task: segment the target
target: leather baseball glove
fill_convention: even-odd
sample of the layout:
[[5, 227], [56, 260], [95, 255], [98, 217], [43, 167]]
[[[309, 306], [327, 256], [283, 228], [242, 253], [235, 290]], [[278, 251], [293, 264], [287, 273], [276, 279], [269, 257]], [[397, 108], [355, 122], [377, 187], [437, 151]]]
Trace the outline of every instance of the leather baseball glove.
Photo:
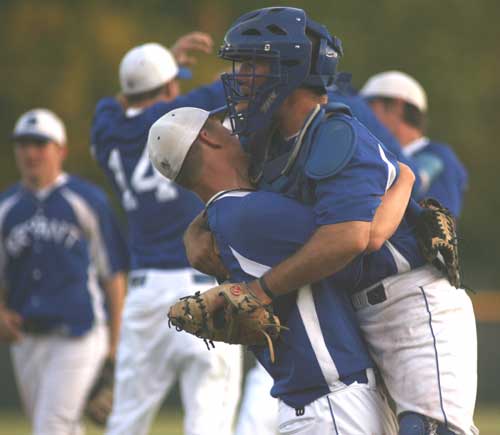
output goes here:
[[282, 327], [279, 319], [273, 312], [272, 306], [262, 304], [259, 299], [252, 294], [245, 283], [226, 283], [208, 290], [203, 293], [197, 292], [193, 295], [181, 298], [177, 303], [170, 308], [168, 315], [169, 321], [179, 331], [183, 330], [205, 340], [207, 347], [215, 341], [220, 341], [232, 344], [253, 345], [267, 345], [270, 352], [271, 361], [274, 362], [274, 352], [273, 341], [278, 339]]
[[457, 288], [461, 288], [461, 280], [460, 276], [458, 248], [455, 219], [449, 210], [441, 205], [436, 199], [425, 199], [419, 203], [424, 209], [418, 218], [417, 227], [417, 239], [423, 255], [427, 262], [434, 264], [437, 268], [446, 274], [451, 284]]
[[95, 423], [100, 426], [105, 426], [107, 419], [111, 412], [113, 401], [114, 373], [115, 364], [112, 359], [108, 358], [105, 362], [98, 377], [93, 385], [85, 406], [85, 414]]

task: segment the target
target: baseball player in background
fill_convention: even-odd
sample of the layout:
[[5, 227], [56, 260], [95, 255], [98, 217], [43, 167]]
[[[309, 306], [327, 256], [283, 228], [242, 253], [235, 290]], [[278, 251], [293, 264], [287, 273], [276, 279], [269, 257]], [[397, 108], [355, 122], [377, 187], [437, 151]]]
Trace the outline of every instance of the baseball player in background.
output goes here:
[[[272, 395], [280, 399], [279, 412], [279, 432], [283, 434], [391, 434], [396, 433], [395, 420], [386, 402], [376, 388], [372, 362], [363, 343], [349, 298], [343, 289], [354, 285], [351, 280], [356, 280], [361, 259], [357, 260], [341, 273], [283, 296], [273, 304], [275, 312], [287, 328], [276, 343], [274, 363], [266, 346], [251, 347], [259, 361], [273, 377]], [[210, 229], [214, 235], [222, 260], [230, 272], [233, 283], [257, 278], [301, 247], [315, 229], [314, 217], [311, 208], [273, 192], [255, 191], [248, 177], [248, 159], [235, 136], [215, 119], [209, 117], [209, 112], [195, 108], [180, 108], [165, 115], [152, 126], [148, 141], [149, 153], [154, 164], [165, 176], [194, 191], [207, 203], [206, 211]], [[390, 225], [389, 234], [397, 227], [404, 213], [411, 191], [414, 176], [410, 169], [405, 168], [398, 185], [391, 189], [378, 211], [383, 227]]]
[[[189, 223], [203, 208], [201, 201], [192, 193], [165, 179], [151, 165], [145, 148], [149, 129], [160, 116], [175, 108], [189, 105], [211, 110], [225, 103], [221, 82], [198, 88], [185, 95], [179, 95], [178, 79], [186, 77], [189, 71], [178, 67], [176, 59], [189, 59], [187, 53], [192, 49], [209, 52], [213, 46], [210, 37], [202, 33], [192, 33], [180, 38], [171, 51], [156, 43], [143, 44], [128, 51], [121, 61], [119, 75], [122, 94], [119, 98], [105, 98], [98, 103], [92, 125], [92, 148], [94, 156], [114, 187], [127, 216], [131, 266], [116, 368], [114, 405], [107, 426], [107, 435], [142, 435], [147, 433], [154, 417], [168, 391], [178, 378], [184, 412], [184, 432], [189, 435], [230, 434], [239, 397], [241, 377], [241, 349], [237, 346], [220, 345], [208, 352], [203, 342], [187, 334], [179, 334], [169, 327], [166, 317], [169, 308], [179, 297], [214, 285], [214, 279], [190, 268], [181, 238]], [[226, 272], [220, 269], [214, 275], [224, 276]]]
[[[34, 109], [20, 116], [13, 133], [16, 160], [22, 180], [0, 195], [0, 288], [5, 293], [0, 301], [0, 339], [11, 343], [11, 352], [15, 375], [23, 404], [33, 427], [33, 435], [74, 435], [83, 433], [80, 418], [87, 394], [105, 358], [114, 359], [118, 338], [125, 287], [125, 272], [127, 265], [127, 251], [104, 193], [96, 186], [62, 171], [63, 162], [67, 154], [65, 127], [56, 115], [45, 109]], [[108, 335], [101, 282], [106, 292], [110, 316], [110, 330]]]
[[381, 122], [397, 137], [403, 149], [403, 154], [415, 162], [421, 183], [418, 194], [418, 198], [431, 197], [436, 199], [450, 210], [457, 218], [460, 214], [468, 177], [466, 169], [449, 146], [431, 140], [425, 136], [426, 118], [428, 106], [426, 93], [422, 87], [414, 78], [400, 71], [387, 71], [372, 76], [360, 90], [360, 94], [366, 99]]
[[[464, 290], [453, 287], [443, 274], [426, 262], [418, 248], [413, 215], [407, 214], [395, 233], [388, 241], [381, 237], [372, 237], [373, 220], [382, 196], [398, 177], [398, 168], [393, 157], [367, 129], [353, 117], [348, 107], [334, 103], [325, 105], [327, 88], [333, 80], [338, 60], [342, 52], [340, 41], [298, 8], [274, 7], [251, 12], [237, 19], [226, 34], [220, 56], [233, 62], [233, 73], [223, 76], [229, 112], [234, 131], [247, 141], [246, 146], [252, 157], [252, 179], [263, 189], [278, 192], [312, 206], [317, 228], [307, 242], [293, 255], [267, 271], [257, 280], [248, 282], [250, 289], [265, 305], [291, 291], [322, 279], [342, 269], [359, 256], [363, 256], [363, 266], [354, 286], [349, 288], [357, 317], [373, 357], [396, 404], [401, 434], [468, 434], [477, 433], [473, 420], [477, 381], [477, 347], [474, 315], [471, 302]], [[195, 259], [194, 265], [206, 271], [207, 234], [201, 238], [203, 217], [199, 216], [191, 225], [185, 237], [189, 258]], [[419, 373], [419, 381], [415, 383], [414, 374]]]

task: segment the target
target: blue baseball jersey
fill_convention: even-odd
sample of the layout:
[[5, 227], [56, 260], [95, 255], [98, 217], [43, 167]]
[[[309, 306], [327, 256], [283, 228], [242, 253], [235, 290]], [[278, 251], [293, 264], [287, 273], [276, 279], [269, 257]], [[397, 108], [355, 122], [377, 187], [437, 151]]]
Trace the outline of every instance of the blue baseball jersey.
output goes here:
[[63, 173], [52, 187], [36, 192], [27, 189], [18, 183], [0, 196], [0, 286], [7, 290], [7, 306], [21, 315], [25, 321], [32, 320], [48, 329], [57, 328], [70, 336], [80, 336], [90, 329], [95, 323], [103, 321], [105, 316], [100, 281], [111, 278], [115, 273], [127, 269], [127, 250], [104, 193], [93, 184]]
[[132, 269], [177, 269], [189, 266], [182, 240], [183, 233], [195, 216], [203, 209], [203, 205], [197, 196], [163, 177], [152, 165], [148, 157], [146, 146], [149, 129], [156, 120], [166, 113], [179, 107], [190, 106], [211, 110], [225, 104], [223, 89], [219, 81], [211, 85], [201, 87], [170, 102], [160, 102], [143, 110], [137, 109], [124, 110], [115, 98], [105, 98], [98, 103], [94, 117], [92, 129], [92, 144], [93, 154], [113, 186], [127, 215], [128, 227], [128, 239]]
[[418, 194], [420, 199], [427, 197], [435, 198], [452, 212], [454, 216], [459, 217], [462, 207], [463, 199], [467, 186], [468, 177], [467, 170], [449, 146], [429, 140], [427, 137], [422, 137], [407, 145], [403, 150], [404, 154], [415, 162], [421, 183]]
[[[334, 276], [278, 298], [273, 303], [276, 313], [288, 330], [283, 331], [275, 346], [276, 362], [271, 364], [267, 347], [255, 346], [251, 348], [258, 359], [275, 380], [271, 393], [292, 407], [299, 408], [330, 392], [330, 387], [339, 380], [349, 383], [365, 375], [363, 370], [374, 366], [364, 344], [345, 289], [359, 275], [361, 264], [355, 260], [350, 266]], [[209, 226], [215, 236], [222, 260], [229, 271], [233, 282], [249, 281], [261, 275], [297, 251], [309, 238], [316, 228], [315, 218], [311, 208], [284, 196], [269, 192], [230, 191], [219, 196], [207, 205]]]
[[[266, 166], [272, 168], [275, 163], [271, 160], [265, 163], [263, 176], [260, 183], [262, 189], [276, 191], [312, 206], [317, 226], [335, 224], [351, 221], [371, 222], [385, 192], [397, 178], [399, 169], [396, 157], [384, 147], [380, 142], [360, 121], [346, 113], [336, 113], [333, 118], [329, 118], [325, 122], [336, 122], [331, 138], [325, 138], [319, 131], [326, 124], [319, 124], [318, 131], [313, 131], [305, 138], [311, 138], [309, 143], [302, 146], [288, 179], [282, 176], [270, 182], [266, 180]], [[408, 271], [425, 263], [419, 251], [413, 227], [408, 220], [404, 219], [393, 237], [377, 252], [363, 257], [363, 272], [356, 283], [348, 289], [355, 291], [369, 286], [389, 276]], [[333, 158], [331, 153], [336, 153], [337, 133], [341, 141], [343, 136], [338, 133], [342, 128], [349, 129], [355, 142], [352, 154], [339, 171], [330, 176], [314, 176], [315, 167], [320, 168], [315, 172], [325, 172]], [[281, 149], [284, 143], [278, 142], [275, 146]], [[318, 116], [324, 116], [321, 111]]]

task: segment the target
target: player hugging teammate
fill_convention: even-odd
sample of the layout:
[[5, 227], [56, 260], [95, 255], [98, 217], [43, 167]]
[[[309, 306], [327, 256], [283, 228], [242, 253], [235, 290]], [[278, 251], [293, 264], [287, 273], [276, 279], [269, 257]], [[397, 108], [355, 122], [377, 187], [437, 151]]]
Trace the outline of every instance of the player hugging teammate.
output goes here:
[[[36, 434], [65, 435], [81, 433], [80, 416], [101, 366], [107, 368], [108, 382], [98, 382], [87, 411], [113, 435], [146, 435], [164, 397], [178, 378], [185, 415], [184, 432], [190, 435], [230, 435], [240, 393], [241, 347], [218, 343], [208, 353], [201, 339], [248, 345], [259, 362], [248, 379], [236, 435], [267, 434], [429, 435], [478, 434], [473, 422], [477, 377], [477, 350], [474, 316], [470, 300], [460, 285], [454, 218], [459, 214], [467, 173], [448, 148], [424, 137], [426, 97], [418, 82], [401, 72], [388, 72], [371, 78], [358, 95], [346, 80], [337, 80], [337, 64], [343, 53], [341, 42], [299, 8], [271, 7], [243, 14], [228, 30], [218, 56], [232, 63], [232, 72], [223, 74], [220, 80], [181, 96], [178, 80], [189, 77], [190, 50], [212, 51], [210, 36], [196, 32], [180, 37], [171, 50], [152, 42], [127, 51], [119, 67], [120, 95], [99, 101], [92, 124], [92, 153], [111, 183], [128, 219], [128, 246], [126, 250], [101, 190], [61, 171], [67, 150], [64, 126], [53, 113], [38, 109], [21, 116], [12, 136], [22, 181], [0, 196], [0, 286], [7, 292], [0, 304], [0, 338], [10, 342], [21, 395]], [[111, 329], [108, 340], [100, 285], [107, 289]], [[427, 193], [438, 198], [452, 213], [435, 201], [417, 204]], [[120, 335], [126, 270], [130, 270]], [[214, 109], [226, 105], [224, 125]]]

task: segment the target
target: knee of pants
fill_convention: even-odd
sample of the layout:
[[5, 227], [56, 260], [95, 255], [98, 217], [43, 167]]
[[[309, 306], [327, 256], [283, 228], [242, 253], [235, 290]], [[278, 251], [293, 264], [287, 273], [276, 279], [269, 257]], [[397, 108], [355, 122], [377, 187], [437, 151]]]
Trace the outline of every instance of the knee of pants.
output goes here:
[[404, 412], [399, 417], [399, 435], [427, 435], [428, 431], [427, 430], [428, 422], [427, 418], [419, 414], [411, 412]]
[[72, 421], [56, 415], [52, 415], [36, 419], [33, 423], [33, 435], [55, 435], [80, 434], [80, 421]]
[[436, 433], [438, 435], [456, 435], [456, 433], [452, 431], [447, 427], [443, 424], [441, 422], [438, 426]]

